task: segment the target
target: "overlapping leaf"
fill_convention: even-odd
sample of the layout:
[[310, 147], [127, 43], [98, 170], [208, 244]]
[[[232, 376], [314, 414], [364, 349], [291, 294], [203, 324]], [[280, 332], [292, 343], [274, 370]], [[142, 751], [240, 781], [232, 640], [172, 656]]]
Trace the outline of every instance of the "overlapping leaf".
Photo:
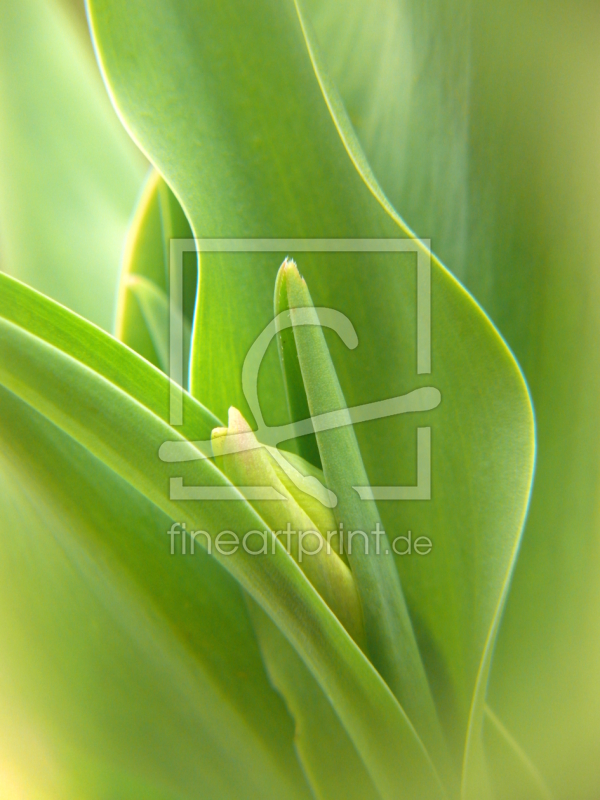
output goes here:
[[4, 388], [0, 390], [2, 421], [2, 609], [1, 630], [3, 662], [1, 693], [3, 704], [9, 701], [6, 728], [14, 734], [2, 743], [3, 792], [14, 782], [14, 796], [72, 798], [108, 796], [144, 798], [282, 797], [298, 800], [309, 796], [290, 744], [290, 721], [268, 684], [239, 589], [222, 568], [197, 548], [194, 556], [181, 556], [181, 543], [171, 557], [167, 535], [172, 520], [81, 446]]
[[[490, 653], [519, 538], [532, 469], [533, 437], [529, 400], [517, 367], [492, 326], [460, 286], [433, 260], [433, 375], [415, 375], [414, 255], [306, 253], [299, 246], [299, 261], [317, 303], [343, 311], [358, 331], [359, 350], [348, 354], [336, 340], [328, 339], [343, 394], [351, 405], [381, 400], [431, 382], [443, 392], [441, 409], [407, 418], [379, 420], [357, 427], [357, 437], [372, 484], [413, 483], [415, 426], [434, 428], [434, 477], [432, 502], [383, 502], [381, 513], [391, 539], [409, 528], [432, 537], [435, 549], [428, 559], [397, 559], [417, 637], [457, 762], [467, 739], [467, 752], [478, 754]], [[186, 3], [157, 0], [145, 5], [94, 0], [89, 9], [108, 85], [129, 128], [180, 197], [197, 237], [392, 237], [407, 235], [374, 181], [320, 63], [312, 35], [293, 2]], [[157, 448], [165, 438], [182, 439], [166, 422], [169, 387], [166, 378], [114, 340], [10, 281], [3, 281], [2, 378], [16, 419], [38, 420], [47, 461], [69, 435], [91, 452], [86, 458], [126, 494], [141, 492], [159, 509], [157, 519], [178, 518], [210, 530], [254, 528], [264, 524], [245, 502], [176, 504], [168, 496], [168, 478], [177, 474], [231, 490], [224, 476], [204, 459], [179, 467], [158, 462]], [[440, 797], [442, 789], [413, 727], [383, 682], [288, 556], [277, 546], [272, 558], [220, 560], [272, 618], [259, 635], [271, 677], [286, 699], [305, 741], [298, 749], [315, 791], [326, 797], [332, 786], [314, 742], [306, 742], [307, 716], [301, 697], [311, 697], [325, 730], [346, 729], [340, 751], [355, 758], [356, 785], [386, 797]], [[237, 245], [231, 242], [202, 245], [201, 284], [194, 335], [191, 387], [210, 412], [185, 395], [183, 436], [204, 440], [231, 403], [249, 413], [241, 385], [241, 366], [252, 342], [271, 319], [275, 272], [294, 244], [271, 245], [272, 252], [226, 253]], [[142, 317], [123, 312], [141, 351], [165, 369], [165, 284], [151, 270], [167, 263], [156, 245], [155, 194], [142, 212], [128, 265]], [[278, 749], [265, 735], [244, 691], [234, 692], [237, 714], [231, 724], [239, 756], [232, 760], [253, 775], [248, 791], [301, 792], [302, 783], [289, 756], [289, 732], [270, 690], [264, 689], [265, 700], [283, 727]], [[153, 577], [145, 577], [127, 549], [102, 542], [113, 573], [123, 569], [169, 620], [157, 657], [173, 632], [173, 596], [162, 595]], [[259, 395], [268, 425], [290, 419], [274, 344], [259, 375]], [[224, 761], [216, 753], [225, 735], [214, 717], [217, 730], [207, 730], [210, 793], [235, 793], [239, 775], [224, 776]], [[229, 577], [222, 588], [247, 639], [246, 652], [251, 661], [254, 645]], [[278, 659], [272, 641], [284, 633], [300, 656]], [[287, 385], [292, 415], [306, 406], [302, 384]], [[244, 731], [249, 726], [265, 761], [250, 765]], [[176, 636], [200, 637], [198, 628], [175, 623]], [[202, 671], [219, 684], [213, 662], [201, 656]], [[189, 603], [211, 602], [212, 594], [195, 596], [189, 585]], [[100, 524], [92, 521], [87, 532], [95, 548]], [[189, 786], [195, 771], [182, 770], [180, 787]], [[418, 710], [410, 710], [417, 731], [423, 723]], [[176, 231], [163, 225], [160, 244]], [[128, 766], [135, 792], [140, 773]], [[229, 659], [227, 640], [217, 652]], [[122, 308], [134, 308], [125, 294]]]
[[[237, 492], [206, 458], [187, 466], [164, 464], [156, 456], [162, 441], [182, 438], [162, 420], [168, 407], [169, 385], [167, 378], [112, 337], [5, 277], [0, 332], [1, 363], [0, 380], [9, 391], [86, 448], [131, 487], [147, 497], [168, 516], [186, 523], [189, 530], [200, 528], [213, 537], [226, 528], [240, 534], [267, 527], [244, 500], [234, 504], [225, 500], [180, 504], [169, 497], [169, 478], [182, 475], [186, 484], [198, 483]], [[281, 545], [276, 541], [267, 558], [256, 558], [243, 549], [229, 559], [214, 549], [213, 555], [259, 603], [294, 646], [330, 700], [382, 797], [440, 797], [444, 796], [426, 751], [393, 695]], [[187, 436], [202, 439], [213, 418], [187, 394]], [[270, 778], [264, 777], [271, 792]]]
[[181, 286], [175, 286], [176, 294], [181, 296], [181, 306], [169, 305], [171, 281], [170, 268], [170, 244], [172, 239], [189, 239], [193, 235], [180, 205], [160, 176], [154, 171], [149, 177], [128, 237], [121, 273], [116, 329], [116, 336], [169, 375], [169, 356], [170, 314], [178, 315], [178, 322], [183, 334], [183, 384], [187, 385], [192, 316], [195, 303], [197, 278], [196, 254], [192, 253], [195, 262], [182, 264], [180, 274], [174, 270], [174, 277], [179, 279]]
[[600, 701], [597, 678], [600, 609], [597, 592], [599, 443], [596, 407], [600, 381], [597, 359], [600, 248], [598, 242], [599, 187], [597, 91], [599, 21], [591, 4], [554, 2], [543, 7], [527, 3], [477, 3], [307, 0], [330, 69], [373, 168], [389, 197], [418, 235], [431, 237], [436, 252], [477, 297], [516, 353], [532, 392], [538, 420], [539, 462], [527, 529], [500, 639], [493, 676], [494, 699], [562, 797], [598, 791], [598, 763], [590, 743], [599, 739]]
[[[90, 4], [93, 27], [108, 83], [129, 128], [179, 194], [197, 237], [374, 237], [407, 235], [385, 206], [371, 178], [356, 169], [364, 163], [306, 39], [293, 3], [226, 3], [217, 5], [155, 2], [146, 8], [103, 0]], [[429, 559], [403, 561], [401, 574], [432, 678], [453, 706], [445, 716], [454, 721], [458, 751], [470, 718], [477, 730], [493, 632], [516, 550], [527, 499], [532, 465], [532, 422], [526, 390], [512, 358], [482, 312], [434, 260], [432, 278], [434, 383], [442, 392], [442, 406], [434, 414], [417, 416], [409, 428], [402, 419], [373, 423], [357, 432], [371, 482], [381, 485], [414, 481], [405, 453], [414, 452], [415, 424], [434, 427], [434, 483], [431, 503], [389, 504], [381, 509], [385, 525], [394, 535], [409, 529], [432, 536], [435, 550]], [[348, 403], [380, 400], [427, 382], [414, 374], [414, 289], [408, 257], [308, 254], [297, 258], [317, 305], [330, 305], [348, 314], [358, 333], [361, 350], [350, 355], [334, 347], [333, 358]], [[279, 257], [251, 254], [235, 257], [204, 252], [201, 257], [201, 288], [196, 320], [192, 389], [219, 415], [231, 403], [247, 411], [241, 389], [241, 366], [250, 345], [271, 318], [271, 294]], [[282, 384], [273, 358], [261, 371], [261, 399], [268, 424], [281, 421]], [[479, 692], [473, 719], [470, 706], [476, 685]], [[161, 71], [151, 66], [160, 52]]]

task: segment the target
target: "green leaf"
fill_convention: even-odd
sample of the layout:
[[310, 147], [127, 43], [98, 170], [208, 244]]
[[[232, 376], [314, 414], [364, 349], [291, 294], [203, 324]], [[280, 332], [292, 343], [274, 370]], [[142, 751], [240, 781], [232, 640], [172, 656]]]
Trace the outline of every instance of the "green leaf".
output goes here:
[[[364, 502], [353, 487], [369, 485], [345, 401], [309, 291], [295, 264], [286, 261], [279, 272], [276, 297], [282, 299], [282, 307], [275, 307], [276, 316], [288, 308], [307, 402], [313, 422], [327, 486], [337, 495], [334, 511], [338, 524], [346, 529], [346, 549], [364, 612], [368, 651], [373, 662], [399, 700], [432, 753], [441, 761], [444, 753], [444, 742], [395, 565], [390, 543], [382, 528], [376, 505], [373, 501]], [[340, 426], [325, 430], [318, 428], [317, 417], [341, 410], [347, 418], [341, 420]], [[309, 314], [300, 319], [298, 311], [307, 309]], [[362, 533], [350, 540], [351, 531]], [[296, 381], [296, 391], [301, 389]]]
[[[68, 535], [71, 548], [94, 547], [91, 557], [103, 559], [107, 580], [117, 581], [123, 573], [136, 584], [136, 605], [129, 613], [135, 619], [148, 605], [170, 624], [169, 636], [195, 660], [194, 673], [204, 674], [201, 682], [238, 714], [237, 733], [232, 729], [231, 763], [236, 763], [238, 746], [233, 747], [233, 737], [240, 738], [240, 727], [250, 733], [242, 747], [264, 752], [267, 761], [256, 769], [259, 781], [258, 797], [269, 791], [288, 793], [296, 783], [301, 793], [301, 782], [290, 759], [290, 732], [266, 682], [237, 584], [211, 559], [198, 552], [191, 562], [170, 557], [166, 535], [172, 521], [95, 459], [81, 456], [87, 452], [56, 432], [36, 445], [36, 429], [47, 430], [29, 406], [15, 426], [4, 413], [3, 434], [17, 450], [16, 463], [24, 462], [24, 474], [36, 476], [60, 538]], [[124, 392], [132, 392], [139, 402], [163, 419], [169, 419], [169, 386], [164, 376], [114, 339], [17, 282], [0, 275], [0, 314], [86, 365], [91, 375], [99, 374]], [[191, 774], [175, 761], [160, 760], [166, 774], [158, 781], [173, 780], [171, 769], [193, 785], [198, 783], [195, 768], [208, 773], [232, 770], [208, 748], [207, 763], [194, 756]], [[185, 394], [184, 407], [187, 435], [206, 436], [220, 422]], [[225, 730], [232, 711], [222, 714], [210, 703], [194, 723], [203, 726], [192, 738], [209, 743], [216, 718]], [[77, 750], [68, 757], [67, 775], [80, 770], [83, 754]], [[138, 763], [157, 760], [143, 743], [133, 755]], [[208, 796], [217, 791], [239, 796], [240, 789], [206, 783]], [[144, 693], [135, 692], [130, 713], [138, 720]], [[62, 686], [60, 673], [45, 671], [49, 694], [56, 681]], [[57, 620], [51, 616], [44, 625], [51, 643]], [[146, 723], [157, 732], [164, 729], [159, 715]], [[126, 595], [115, 609], [117, 616], [129, 607]], [[38, 596], [43, 608], [52, 608], [44, 591]], [[82, 787], [89, 791], [90, 774], [81, 775]], [[61, 715], [70, 706], [66, 695], [58, 709]], [[95, 720], [97, 714], [84, 705], [81, 712]], [[25, 497], [20, 505], [20, 514], [30, 514]], [[123, 654], [121, 660], [137, 662], [141, 657]], [[112, 766], [105, 763], [95, 769], [103, 774]], [[78, 670], [83, 661], [74, 666], [65, 663], [64, 670]], [[17, 576], [25, 591], [25, 576]], [[108, 742], [116, 736], [107, 728]], [[217, 773], [211, 780], [224, 781]], [[52, 568], [44, 580], [52, 580]], [[31, 630], [29, 642], [38, 634]], [[127, 738], [127, 753], [133, 739]], [[243, 791], [255, 791], [246, 785]]]
[[[277, 343], [280, 361], [284, 379], [284, 383], [288, 408], [291, 420], [304, 420], [310, 418], [310, 411], [296, 345], [293, 327], [282, 327], [278, 325]], [[293, 442], [296, 446], [300, 455], [316, 466], [321, 467], [322, 463], [315, 434], [312, 432], [296, 438]], [[282, 276], [281, 268], [276, 282], [274, 303], [275, 319], [279, 319], [279, 315], [288, 310], [289, 306], [288, 294]]]
[[536, 768], [523, 750], [490, 707], [486, 705], [485, 712], [484, 737], [487, 758], [494, 781], [494, 797], [498, 800], [552, 800], [553, 796]]
[[[170, 415], [170, 387], [165, 375], [100, 329], [64, 309], [39, 293], [8, 277], [0, 274], [0, 313], [3, 317], [62, 351], [83, 364], [93, 372], [97, 373], [123, 392], [130, 395], [160, 419], [167, 421]], [[184, 422], [180, 431], [190, 438], [209, 439], [213, 428], [221, 424], [220, 420], [185, 392], [182, 397]]]
[[600, 301], [598, 218], [600, 214], [598, 139], [600, 135], [594, 77], [600, 69], [600, 19], [589, 4], [558, 1], [543, 8], [527, 2], [477, 3], [307, 0], [325, 57], [368, 158], [388, 197], [415, 231], [431, 238], [436, 252], [481, 302], [515, 352], [530, 387], [537, 415], [538, 465], [527, 526], [496, 653], [492, 679], [492, 699], [561, 798], [595, 793], [600, 779], [599, 765], [590, 743], [599, 739], [600, 705], [598, 674], [600, 632], [599, 555], [597, 544], [600, 439], [597, 418], [600, 372], [596, 356], [600, 339], [600, 323], [596, 310]]
[[376, 800], [380, 797], [369, 776], [362, 761], [326, 697], [304, 664], [279, 630], [256, 604], [250, 601], [249, 608], [263, 655], [272, 683], [282, 694], [296, 723], [295, 746], [317, 800], [337, 800], [342, 797], [348, 800]]
[[0, 11], [0, 101], [2, 108], [0, 123], [0, 268], [62, 302], [107, 329], [113, 326], [116, 281], [123, 243], [131, 211], [143, 179], [143, 160], [124, 133], [106, 98], [89, 44], [83, 38], [84, 30], [65, 8], [52, 0], [7, 0]]
[[468, 207], [470, 200], [466, 168], [470, 154], [469, 147], [470, 71], [473, 55], [468, 48], [472, 31], [468, 2], [449, 3], [444, 0], [428, 0], [424, 3], [392, 0], [303, 0], [302, 4], [315, 32], [326, 67], [342, 99], [350, 121], [381, 187], [403, 219], [419, 236], [430, 237], [435, 254], [463, 280], [468, 269], [479, 269], [465, 258], [469, 222]]
[[170, 519], [85, 449], [4, 388], [0, 390], [2, 457], [0, 548], [2, 617], [0, 621], [3, 661], [0, 696], [9, 703], [8, 717], [13, 736], [3, 743], [3, 790], [13, 785], [28, 797], [234, 798], [308, 798], [309, 794], [291, 747], [291, 722], [268, 683], [239, 588], [226, 572], [198, 547], [194, 555], [168, 555]]
[[155, 171], [150, 174], [129, 233], [121, 274], [116, 329], [117, 337], [164, 371], [169, 374], [169, 313], [184, 314], [178, 325], [183, 325], [183, 367], [184, 387], [187, 382], [192, 317], [195, 303], [197, 278], [197, 258], [194, 253], [194, 263], [186, 262], [181, 271], [182, 286], [178, 292], [182, 298], [181, 308], [169, 308], [170, 281], [170, 243], [173, 238], [192, 238], [192, 232], [179, 203], [161, 177]]
[[[244, 500], [233, 504], [225, 499], [183, 504], [169, 497], [169, 478], [183, 477], [185, 486], [200, 484], [242, 498], [217, 469], [205, 458], [174, 467], [156, 458], [161, 444], [168, 440], [185, 441], [148, 407], [156, 402], [152, 389], [159, 386], [168, 398], [168, 379], [118, 342], [82, 320], [3, 276], [1, 282], [28, 296], [22, 321], [31, 328], [45, 327], [46, 341], [4, 316], [0, 321], [0, 381], [6, 388], [86, 448], [138, 492], [147, 497], [169, 517], [186, 523], [188, 530], [203, 529], [212, 539], [223, 529], [236, 531], [240, 537], [251, 530], [269, 529]], [[443, 792], [423, 746], [393, 695], [275, 537], [273, 550], [264, 558], [256, 558], [242, 548], [231, 558], [213, 549], [213, 556], [265, 610], [297, 650], [332, 703], [383, 798], [442, 798]], [[134, 396], [71, 355], [48, 342], [51, 336], [63, 345], [79, 350], [95, 339], [93, 359], [114, 364], [107, 351], [118, 352]], [[188, 427], [188, 434], [200, 435], [208, 413], [198, 407], [195, 418], [200, 424]], [[38, 315], [26, 316], [36, 304], [45, 306], [45, 323]], [[79, 327], [79, 336], [64, 337], [69, 327]], [[199, 405], [188, 396], [189, 409]], [[3, 314], [14, 314], [10, 303]]]
[[[368, 476], [374, 485], [414, 484], [415, 427], [433, 427], [434, 469], [431, 501], [387, 502], [380, 510], [385, 527], [394, 537], [409, 530], [432, 537], [433, 551], [427, 558], [398, 558], [403, 587], [435, 693], [448, 701], [442, 711], [458, 762], [462, 757], [465, 739], [478, 740], [490, 657], [525, 514], [533, 465], [533, 420], [527, 391], [514, 359], [482, 311], [434, 258], [432, 262], [432, 376], [415, 374], [415, 307], [414, 254], [294, 253], [294, 246], [271, 244], [272, 253], [201, 253], [201, 287], [195, 323], [191, 385], [195, 395], [220, 416], [233, 404], [250, 419], [241, 384], [242, 365], [250, 347], [272, 318], [272, 294], [276, 271], [286, 253], [296, 256], [317, 306], [334, 307], [350, 318], [361, 346], [349, 355], [339, 343], [329, 347], [348, 405], [379, 401], [431, 383], [442, 392], [442, 405], [434, 411], [415, 415], [410, 424], [395, 418], [364, 424], [356, 432]], [[168, 2], [157, 0], [142, 8], [133, 3], [95, 0], [89, 3], [92, 26], [106, 80], [127, 125], [180, 198], [196, 237], [399, 237], [407, 234], [374, 182], [304, 29], [293, 2]], [[268, 425], [285, 422], [283, 384], [274, 349], [262, 367], [259, 381], [261, 409]]]

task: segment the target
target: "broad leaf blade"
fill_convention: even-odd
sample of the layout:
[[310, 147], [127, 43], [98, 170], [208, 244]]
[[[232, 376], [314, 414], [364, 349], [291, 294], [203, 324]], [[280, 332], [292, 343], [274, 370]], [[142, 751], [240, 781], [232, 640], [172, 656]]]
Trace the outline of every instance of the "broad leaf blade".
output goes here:
[[329, 69], [342, 95], [356, 132], [386, 193], [414, 231], [432, 238], [436, 252], [482, 303], [514, 351], [526, 375], [536, 408], [539, 442], [537, 474], [525, 536], [496, 653], [491, 685], [494, 702], [540, 765], [560, 797], [597, 792], [600, 775], [591, 743], [599, 740], [600, 700], [598, 685], [600, 597], [597, 590], [599, 506], [597, 500], [600, 473], [597, 411], [600, 377], [596, 356], [600, 332], [596, 309], [600, 301], [598, 220], [598, 124], [595, 76], [600, 69], [597, 43], [600, 32], [598, 17], [590, 5], [555, 2], [544, 8], [528, 3], [411, 2], [307, 0]]
[[3, 750], [3, 768], [27, 784], [39, 775], [38, 797], [88, 798], [110, 795], [134, 797], [236, 798], [242, 796], [300, 799], [309, 796], [290, 745], [290, 722], [267, 681], [238, 586], [212, 559], [203, 553], [169, 555], [169, 518], [69, 437], [4, 388], [0, 392], [2, 453], [2, 616], [0, 621], [3, 657], [1, 700], [13, 704], [12, 720], [30, 728], [30, 736], [46, 754], [50, 775], [39, 774], [39, 754], [30, 750], [20, 753], [10, 741]]

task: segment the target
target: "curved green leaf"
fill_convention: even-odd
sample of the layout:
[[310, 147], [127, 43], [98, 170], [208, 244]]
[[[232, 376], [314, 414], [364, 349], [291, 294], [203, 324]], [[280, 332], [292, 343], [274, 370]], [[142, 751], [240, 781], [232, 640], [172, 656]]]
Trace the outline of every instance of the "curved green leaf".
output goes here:
[[599, 19], [590, 3], [553, 2], [545, 6], [515, 2], [451, 3], [440, 0], [424, 2], [306, 0], [328, 63], [371, 164], [389, 197], [418, 235], [430, 236], [437, 253], [478, 298], [515, 351], [531, 389], [538, 421], [539, 455], [535, 486], [522, 550], [498, 644], [492, 676], [493, 699], [562, 797], [598, 792], [600, 773], [591, 743], [599, 739], [600, 695], [598, 688], [600, 597], [597, 591], [600, 463], [597, 412], [600, 377], [596, 356], [600, 335], [597, 307], [600, 300], [598, 218], [600, 214], [597, 93]]
[[[292, 3], [271, 4], [154, 2], [149, 6], [94, 0], [90, 5], [92, 24], [108, 85], [134, 137], [140, 142], [180, 197], [197, 237], [395, 237], [406, 234], [371, 178], [348, 125], [315, 60], [315, 53]], [[533, 457], [533, 422], [527, 392], [514, 360], [482, 312], [434, 259], [432, 266], [433, 380], [445, 399], [432, 415], [415, 415], [415, 425], [434, 426], [436, 476], [431, 503], [394, 503], [381, 510], [385, 526], [390, 532], [411, 529], [435, 538], [432, 558], [400, 562], [403, 584], [433, 679], [451, 704], [447, 721], [460, 760], [467, 728], [479, 737], [482, 693], [496, 625], [516, 551], [528, 497]], [[344, 394], [350, 404], [384, 399], [426, 382], [414, 373], [415, 325], [413, 259], [409, 256], [305, 253], [299, 261], [317, 304], [340, 309], [353, 321], [361, 344], [360, 353], [344, 354], [339, 345], [331, 350]], [[201, 253], [201, 288], [196, 317], [192, 377], [193, 392], [219, 416], [230, 403], [248, 411], [241, 387], [242, 364], [251, 344], [271, 319], [271, 295], [280, 254], [215, 254]], [[415, 432], [395, 419], [370, 424], [357, 434], [369, 478], [379, 486], [412, 481], [403, 453], [413, 452]], [[286, 419], [283, 388], [273, 352], [261, 371], [263, 413], [269, 425]], [[153, 52], [163, 53], [160, 72], [154, 69]], [[477, 686], [477, 703], [470, 707]]]
[[[81, 444], [170, 517], [186, 523], [189, 530], [202, 529], [213, 539], [222, 529], [237, 531], [240, 538], [249, 531], [268, 528], [246, 502], [231, 503], [226, 500], [180, 504], [169, 497], [169, 478], [183, 476], [184, 485], [204, 484], [239, 496], [219, 471], [206, 459], [174, 467], [157, 459], [158, 448], [165, 440], [185, 440], [148, 408], [156, 401], [147, 386], [160, 385], [168, 398], [168, 378], [115, 340], [61, 308], [38, 296], [24, 306], [29, 311], [36, 303], [46, 306], [46, 318], [52, 318], [54, 332], [46, 321], [44, 334], [78, 350], [94, 339], [94, 353], [100, 364], [112, 349], [129, 368], [122, 369], [135, 392], [133, 396], [79, 360], [3, 316], [0, 322], [0, 380], [4, 386]], [[297, 650], [332, 703], [383, 798], [439, 798], [443, 796], [436, 774], [418, 737], [390, 691], [274, 536], [274, 549], [264, 558], [255, 558], [243, 548], [230, 558], [213, 549], [213, 556], [267, 612]], [[207, 413], [200, 408], [196, 413], [201, 425], [187, 430], [198, 437]], [[40, 318], [23, 314], [24, 322], [35, 329]], [[79, 336], [64, 338], [68, 328], [79, 327]], [[35, 295], [32, 291], [19, 286], [16, 293]], [[15, 283], [5, 277], [1, 278], [7, 286]], [[188, 397], [190, 408], [199, 405]], [[142, 377], [135, 383], [135, 372]], [[12, 304], [5, 313], [12, 314]]]
[[[169, 383], [164, 375], [115, 339], [98, 328], [66, 310], [39, 293], [0, 273], [0, 315], [67, 354], [102, 376], [117, 388], [132, 396], [159, 418], [165, 421], [169, 420], [169, 406], [170, 398]], [[221, 425], [220, 420], [184, 392], [183, 396], [184, 422], [181, 432], [190, 438], [208, 439], [214, 427]]]
[[[149, 5], [96, 0], [90, 3], [92, 25], [107, 82], [128, 127], [176, 192], [198, 237], [395, 237], [407, 235], [371, 178], [348, 125], [309, 47], [295, 6], [290, 2], [181, 3], [156, 0]], [[435, 469], [431, 502], [389, 503], [381, 510], [385, 528], [396, 535], [409, 529], [432, 538], [435, 544], [430, 558], [399, 559], [402, 581], [432, 682], [451, 707], [442, 709], [460, 761], [468, 728], [477, 740], [482, 722], [482, 700], [493, 641], [525, 514], [533, 463], [533, 423], [528, 395], [515, 361], [481, 310], [437, 262], [432, 261], [432, 381], [415, 374], [414, 255], [306, 253], [297, 259], [317, 305], [336, 308], [348, 315], [358, 334], [361, 350], [347, 355], [340, 344], [332, 344], [332, 356], [344, 395], [350, 404], [374, 402], [433, 382], [444, 398], [439, 409], [414, 416], [414, 426], [433, 427]], [[241, 386], [242, 365], [249, 348], [272, 318], [271, 301], [276, 271], [287, 252], [236, 255], [205, 251], [201, 255], [200, 297], [195, 320], [192, 389], [220, 417], [231, 403], [248, 413]], [[365, 425], [357, 434], [370, 481], [378, 486], [415, 482], [404, 453], [414, 453], [415, 429], [402, 420], [390, 419]], [[274, 348], [261, 370], [259, 385], [264, 416], [269, 425], [285, 420], [282, 382]], [[161, 70], [153, 68], [160, 52]]]
[[485, 713], [484, 736], [486, 756], [494, 781], [494, 799], [502, 800], [553, 800], [553, 796], [536, 768], [523, 750], [490, 707], [486, 705]]
[[310, 796], [291, 747], [291, 722], [269, 686], [238, 586], [217, 563], [201, 551], [192, 556], [168, 555], [170, 519], [91, 454], [3, 387], [0, 391], [2, 458], [0, 546], [2, 615], [0, 625], [3, 667], [0, 682], [1, 704], [9, 703], [10, 729], [26, 739], [20, 753], [14, 736], [2, 746], [3, 793], [14, 784], [14, 797], [96, 798], [113, 796], [136, 798], [265, 798], [297, 800]]
[[256, 604], [250, 601], [249, 608], [263, 656], [273, 684], [282, 694], [296, 723], [295, 746], [317, 800], [338, 800], [341, 796], [346, 800], [378, 800], [380, 796], [373, 784], [360, 757], [326, 697], [304, 664], [279, 630]]

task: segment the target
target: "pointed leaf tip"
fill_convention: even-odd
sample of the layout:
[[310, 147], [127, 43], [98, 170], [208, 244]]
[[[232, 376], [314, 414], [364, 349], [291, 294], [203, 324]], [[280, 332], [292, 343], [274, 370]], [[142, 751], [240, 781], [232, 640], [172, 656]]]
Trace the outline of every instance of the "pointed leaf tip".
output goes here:
[[238, 433], [250, 433], [252, 430], [249, 424], [238, 409], [232, 406], [228, 410], [228, 428], [232, 431]]
[[286, 256], [280, 268], [280, 274], [285, 279], [291, 278], [292, 279], [298, 280], [304, 283], [304, 279], [299, 270], [296, 261], [288, 256]]

